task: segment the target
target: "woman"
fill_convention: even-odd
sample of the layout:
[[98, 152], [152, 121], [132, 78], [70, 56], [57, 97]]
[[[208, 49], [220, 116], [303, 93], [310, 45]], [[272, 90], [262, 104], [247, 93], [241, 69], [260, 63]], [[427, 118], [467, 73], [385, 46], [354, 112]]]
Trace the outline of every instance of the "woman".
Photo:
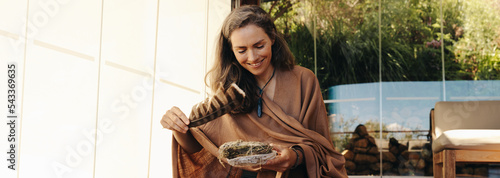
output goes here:
[[[213, 121], [201, 126], [188, 129], [189, 120], [184, 113], [175, 107], [167, 111], [161, 121], [163, 127], [172, 130], [174, 134], [173, 152], [175, 177], [323, 177], [347, 177], [344, 165], [344, 158], [334, 148], [329, 135], [327, 114], [320, 90], [318, 81], [314, 74], [308, 69], [295, 65], [294, 58], [283, 38], [277, 33], [275, 25], [269, 15], [258, 6], [243, 6], [232, 11], [224, 21], [219, 38], [214, 67], [207, 75], [209, 86], [213, 91], [220, 88], [227, 89], [231, 83], [235, 83], [246, 92], [245, 102], [242, 107]], [[232, 167], [226, 163], [221, 164], [217, 158], [218, 147], [224, 143], [237, 140], [266, 142], [271, 144], [278, 154], [275, 158], [260, 166], [246, 167]]]

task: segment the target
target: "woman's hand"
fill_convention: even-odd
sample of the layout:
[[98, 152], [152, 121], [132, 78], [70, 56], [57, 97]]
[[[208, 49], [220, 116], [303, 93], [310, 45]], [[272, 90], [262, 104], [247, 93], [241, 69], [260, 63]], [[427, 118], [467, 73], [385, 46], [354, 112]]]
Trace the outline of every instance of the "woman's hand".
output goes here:
[[[277, 156], [273, 159], [266, 162], [266, 164], [262, 165], [262, 169], [273, 170], [273, 171], [282, 172], [292, 168], [298, 159], [300, 159], [295, 152], [291, 148], [285, 147], [281, 145], [272, 145], [274, 150], [276, 150], [277, 154]], [[257, 167], [259, 166], [254, 166]]]
[[203, 148], [199, 142], [194, 138], [191, 132], [187, 132], [189, 131], [188, 125], [190, 121], [186, 116], [179, 108], [174, 106], [164, 114], [160, 122], [164, 128], [174, 131], [173, 134], [177, 141], [186, 152], [191, 154], [199, 151]]
[[164, 128], [174, 131], [185, 133], [189, 130], [188, 125], [190, 122], [188, 118], [186, 116], [178, 107], [174, 106], [164, 114], [160, 122]]

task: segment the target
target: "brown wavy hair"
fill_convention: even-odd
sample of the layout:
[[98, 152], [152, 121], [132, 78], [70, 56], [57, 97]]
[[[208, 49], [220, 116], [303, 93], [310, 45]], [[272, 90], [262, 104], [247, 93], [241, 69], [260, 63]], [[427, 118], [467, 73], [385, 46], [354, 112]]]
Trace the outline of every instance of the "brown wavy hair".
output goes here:
[[238, 113], [249, 113], [256, 107], [258, 96], [258, 87], [254, 75], [240, 65], [235, 56], [232, 50], [232, 46], [230, 37], [233, 31], [251, 24], [255, 25], [263, 29], [272, 41], [273, 39], [271, 64], [278, 70], [292, 70], [295, 64], [295, 59], [282, 35], [277, 32], [276, 27], [273, 20], [268, 13], [258, 6], [252, 5], [247, 6], [242, 6], [233, 10], [226, 18], [223, 23], [216, 46], [216, 50], [214, 64], [211, 70], [205, 75], [205, 83], [213, 91], [220, 89], [228, 89], [231, 83], [235, 83], [246, 93], [246, 97], [242, 107], [232, 112], [233, 114]]

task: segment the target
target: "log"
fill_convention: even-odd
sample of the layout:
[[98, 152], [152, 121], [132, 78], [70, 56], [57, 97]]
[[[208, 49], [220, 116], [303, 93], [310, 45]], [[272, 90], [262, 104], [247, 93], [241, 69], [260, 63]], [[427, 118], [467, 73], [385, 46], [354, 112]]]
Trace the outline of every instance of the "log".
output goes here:
[[489, 174], [488, 168], [484, 166], [480, 167], [474, 168], [474, 175], [485, 176], [486, 178]]
[[403, 151], [408, 151], [408, 147], [404, 145], [400, 144], [398, 147], [400, 153], [405, 152]]
[[374, 171], [380, 171], [380, 163], [375, 163], [377, 164], [370, 164], [370, 169]]
[[361, 125], [358, 125], [355, 129], [355, 134], [356, 132], [359, 136], [363, 137], [368, 135], [368, 132], [366, 126], [359, 124]]
[[376, 146], [376, 143], [374, 137], [370, 136], [367, 136], [368, 142], [369, 140], [370, 145]]
[[390, 146], [389, 148], [389, 152], [396, 156], [400, 155], [399, 149], [395, 146]]
[[342, 154], [345, 158], [347, 160], [354, 160], [354, 153], [352, 151], [348, 150], [344, 150], [342, 153]]
[[367, 148], [355, 147], [353, 151], [355, 152], [353, 153], [363, 153], [363, 154], [368, 152], [368, 149]]
[[371, 171], [368, 169], [364, 169], [356, 171], [356, 174], [359, 175], [367, 175], [371, 174]]
[[402, 152], [397, 158], [399, 159], [408, 160], [409, 160], [409, 152], [407, 151]]
[[425, 168], [426, 164], [424, 160], [423, 159], [413, 160], [415, 159], [407, 161], [403, 164], [408, 168], [409, 168], [413, 170], [420, 170]]
[[[389, 171], [393, 168], [393, 164], [388, 162], [384, 162], [386, 163], [382, 163], [382, 170], [385, 172]], [[375, 163], [377, 164], [372, 164], [371, 169], [375, 171], [379, 171], [380, 169], [380, 163]]]
[[409, 160], [416, 160], [420, 159], [420, 155], [418, 153], [412, 152], [410, 153], [409, 154]]
[[382, 161], [385, 162], [395, 163], [397, 160], [397, 158], [390, 152], [383, 152], [382, 155]]
[[354, 162], [350, 161], [346, 161], [345, 164], [346, 169], [350, 171], [355, 171], [356, 169], [356, 164]]
[[368, 140], [365, 138], [361, 139], [360, 139], [356, 141], [355, 141], [354, 145], [355, 149], [356, 147], [360, 148], [364, 148], [368, 147]]
[[382, 167], [383, 171], [389, 171], [393, 168], [393, 164], [388, 162], [384, 162], [383, 164], [382, 162]]
[[379, 155], [379, 151], [377, 147], [375, 146], [373, 147], [372, 147], [368, 150], [367, 154], [368, 152], [368, 154]]
[[363, 154], [358, 153], [358, 154], [355, 155], [354, 162], [358, 164], [367, 164], [374, 163], [378, 162], [377, 157], [373, 155]]

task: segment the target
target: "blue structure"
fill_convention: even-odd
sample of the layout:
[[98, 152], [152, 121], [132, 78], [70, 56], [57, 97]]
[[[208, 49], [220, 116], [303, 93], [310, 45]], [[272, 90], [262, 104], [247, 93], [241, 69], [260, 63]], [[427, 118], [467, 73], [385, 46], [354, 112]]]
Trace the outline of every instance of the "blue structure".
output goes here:
[[[329, 114], [335, 114], [335, 120], [333, 123], [333, 131], [341, 131], [343, 126], [338, 122], [344, 122], [355, 119], [360, 124], [370, 121], [380, 122], [385, 126], [387, 130], [399, 131], [404, 130], [427, 130], [430, 128], [429, 121], [429, 112], [434, 106], [435, 102], [444, 100], [449, 101], [484, 100], [500, 100], [500, 81], [496, 80], [482, 80], [479, 81], [438, 81], [389, 82], [373, 83], [352, 84], [333, 86], [328, 89], [328, 98], [326, 101]], [[353, 130], [357, 124], [354, 125], [346, 130]]]

